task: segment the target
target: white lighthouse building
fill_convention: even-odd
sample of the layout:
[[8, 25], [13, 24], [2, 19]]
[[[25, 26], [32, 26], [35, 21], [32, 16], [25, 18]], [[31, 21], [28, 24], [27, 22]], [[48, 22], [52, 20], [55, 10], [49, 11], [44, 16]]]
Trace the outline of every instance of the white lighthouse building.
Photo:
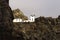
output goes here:
[[35, 15], [31, 15], [30, 18], [30, 22], [34, 22], [35, 20]]
[[23, 20], [19, 18], [13, 20], [13, 22], [35, 22], [35, 15], [31, 15], [29, 19], [27, 20]]

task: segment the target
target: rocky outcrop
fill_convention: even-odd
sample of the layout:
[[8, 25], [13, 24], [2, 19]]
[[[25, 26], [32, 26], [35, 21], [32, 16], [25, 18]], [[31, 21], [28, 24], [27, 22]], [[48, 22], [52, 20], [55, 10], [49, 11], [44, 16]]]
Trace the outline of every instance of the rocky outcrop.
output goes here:
[[[13, 35], [14, 37], [19, 37], [16, 39], [23, 38], [23, 40], [60, 40], [60, 36], [59, 35], [60, 35], [60, 20], [59, 17], [58, 18], [52, 18], [52, 17], [39, 17], [35, 19], [35, 22], [30, 23], [29, 21], [28, 23], [23, 23], [21, 22], [21, 23], [14, 23], [15, 27], [14, 27], [14, 32], [13, 32]], [[22, 35], [22, 36], [19, 35]], [[24, 36], [22, 37], [22, 36]]]
[[0, 0], [0, 40], [11, 40], [12, 36], [13, 26], [13, 18], [14, 20], [13, 14], [11, 8], [10, 9], [8, 2], [9, 4], [9, 0]]
[[[39, 17], [35, 19], [35, 22], [30, 22], [32, 23], [28, 22], [27, 23], [25, 22], [26, 23], [20, 22], [22, 23], [17, 23], [15, 22], [13, 26], [13, 20], [16, 16], [17, 19], [18, 17], [21, 18], [21, 16], [22, 15], [22, 18], [24, 18], [24, 20], [28, 17], [23, 16], [21, 13], [21, 15], [20, 14], [16, 15], [15, 14], [13, 18], [13, 14], [11, 14], [15, 12], [15, 11], [13, 12], [12, 12], [11, 8], [10, 8], [8, 3], [10, 3], [8, 1], [10, 0], [0, 0], [0, 40], [60, 40], [60, 16], [57, 17], [59, 18], [45, 17]], [[18, 10], [17, 10], [18, 13], [20, 11]], [[15, 25], [15, 26], [14, 27], [14, 25]]]
[[28, 18], [28, 17], [24, 15], [22, 11], [18, 9], [17, 9], [13, 10], [14, 19], [15, 18], [19, 18], [23, 20], [27, 20]]

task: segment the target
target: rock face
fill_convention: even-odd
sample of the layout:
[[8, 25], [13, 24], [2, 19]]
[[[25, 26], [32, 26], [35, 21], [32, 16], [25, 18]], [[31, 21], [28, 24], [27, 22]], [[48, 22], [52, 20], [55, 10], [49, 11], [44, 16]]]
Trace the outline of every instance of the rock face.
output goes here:
[[11, 40], [12, 36], [13, 24], [13, 19], [14, 19], [12, 11], [10, 7], [9, 6], [9, 0], [0, 0], [0, 40]]
[[[60, 16], [58, 16], [58, 18], [44, 17], [39, 17], [35, 19], [35, 22], [29, 23], [31, 22], [25, 23], [21, 23], [23, 22], [19, 23], [14, 23], [14, 24], [13, 26], [13, 22], [12, 22], [14, 18], [13, 15], [11, 8], [9, 6], [9, 0], [0, 0], [0, 40], [60, 40]], [[14, 25], [15, 25], [15, 26], [14, 27]]]
[[22, 11], [18, 9], [17, 9], [13, 10], [14, 19], [15, 18], [21, 18], [23, 20], [27, 20], [28, 18], [28, 17], [24, 15]]
[[[19, 40], [22, 39], [22, 40], [60, 40], [60, 20], [59, 17], [58, 18], [52, 18], [52, 17], [39, 17], [35, 19], [35, 22], [31, 23], [29, 21], [28, 23], [23, 23], [21, 22], [21, 23], [14, 23], [15, 27], [14, 28], [13, 36], [17, 38], [17, 40]], [[19, 39], [19, 38], [21, 38]], [[21, 36], [22, 35], [22, 36]], [[23, 38], [23, 39], [22, 39]]]

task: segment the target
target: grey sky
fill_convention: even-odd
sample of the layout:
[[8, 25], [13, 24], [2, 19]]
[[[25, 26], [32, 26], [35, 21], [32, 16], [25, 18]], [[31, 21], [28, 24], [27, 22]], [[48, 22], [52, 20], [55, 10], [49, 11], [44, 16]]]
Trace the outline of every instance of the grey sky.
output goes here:
[[12, 9], [17, 9], [18, 8], [22, 11], [23, 11], [24, 14], [28, 16], [34, 13], [35, 13], [36, 17], [43, 16], [48, 17], [46, 16], [58, 17], [56, 16], [60, 15], [60, 0], [10, 0], [10, 5]]

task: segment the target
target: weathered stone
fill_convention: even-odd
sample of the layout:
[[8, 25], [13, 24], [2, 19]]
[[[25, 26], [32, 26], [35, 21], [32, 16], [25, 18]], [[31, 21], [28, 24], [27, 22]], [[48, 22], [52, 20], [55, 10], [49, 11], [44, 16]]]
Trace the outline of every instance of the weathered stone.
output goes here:
[[9, 6], [9, 0], [0, 0], [0, 40], [11, 40], [12, 38], [13, 25], [13, 19], [14, 19], [12, 11], [10, 7]]
[[[57, 36], [58, 34], [57, 33], [59, 33], [60, 34], [59, 32], [60, 32], [60, 27], [59, 27], [60, 26], [58, 22], [60, 21], [58, 18], [51, 18], [51, 17], [40, 17], [35, 19], [35, 22], [32, 23], [29, 22], [27, 23], [25, 22], [25, 23], [23, 23], [21, 22], [21, 23], [14, 23], [15, 25], [14, 29], [16, 32], [15, 33], [17, 33], [17, 35], [19, 35], [20, 36], [19, 33], [17, 33], [17, 32], [22, 32], [23, 36], [22, 38], [24, 38], [24, 40], [60, 40], [57, 38], [58, 36]], [[58, 26], [59, 25], [59, 26]], [[14, 36], [14, 35], [13, 35]], [[16, 36], [17, 37], [17, 36]], [[59, 38], [60, 38], [60, 37]]]

